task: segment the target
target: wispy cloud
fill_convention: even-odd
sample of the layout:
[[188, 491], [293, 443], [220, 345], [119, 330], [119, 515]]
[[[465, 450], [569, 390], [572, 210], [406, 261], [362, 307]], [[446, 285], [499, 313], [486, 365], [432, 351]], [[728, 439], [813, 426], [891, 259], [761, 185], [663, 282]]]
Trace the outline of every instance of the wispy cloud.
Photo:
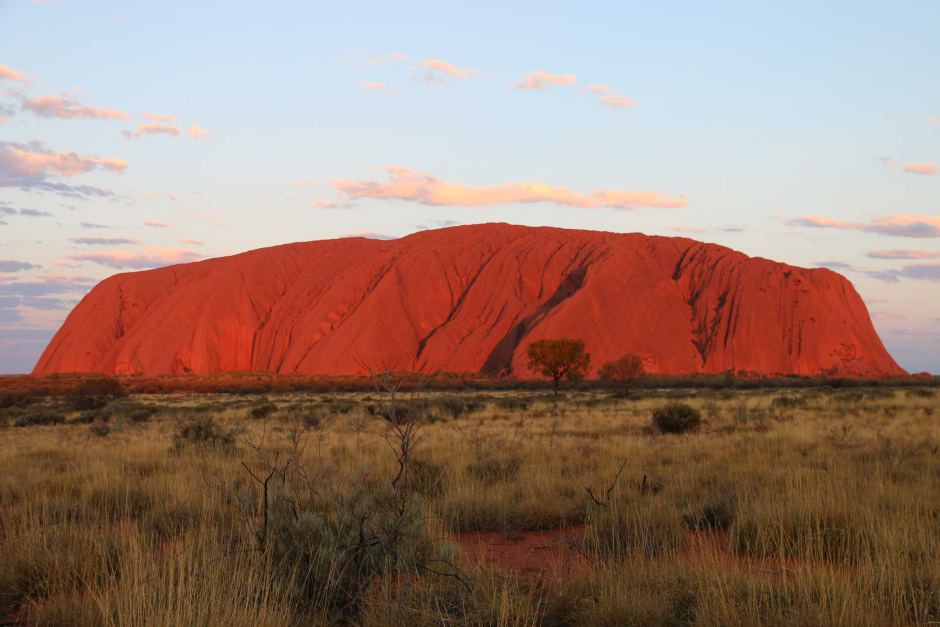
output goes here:
[[15, 115], [16, 111], [12, 108], [4, 105], [0, 105], [0, 125], [4, 124], [7, 122]]
[[627, 209], [646, 207], [659, 208], [685, 207], [688, 203], [684, 196], [664, 196], [658, 192], [603, 189], [585, 194], [580, 194], [564, 188], [541, 183], [512, 183], [494, 186], [476, 187], [442, 181], [433, 175], [411, 171], [401, 167], [391, 167], [386, 169], [390, 179], [385, 182], [366, 180], [361, 181], [341, 180], [330, 182], [338, 191], [350, 200], [363, 198], [396, 199], [428, 205], [480, 207], [487, 206], [546, 202], [570, 207], [591, 208], [601, 207]]
[[940, 170], [940, 165], [934, 163], [923, 162], [919, 163], [908, 163], [904, 168], [904, 172], [914, 174], [926, 176], [936, 176]]
[[828, 260], [830, 261], [820, 261], [814, 262], [814, 266], [843, 271], [846, 270], [855, 270], [854, 266], [850, 264], [843, 262]]
[[205, 244], [201, 241], [197, 240], [188, 238], [184, 238], [179, 240], [180, 243], [186, 245], [192, 245], [201, 246]]
[[460, 68], [452, 63], [439, 59], [424, 59], [419, 63], [424, 70], [424, 77], [426, 82], [433, 83], [437, 83], [444, 82], [449, 79], [467, 79], [474, 73], [470, 70]]
[[940, 258], [940, 252], [919, 250], [874, 250], [867, 253], [868, 257], [876, 259], [931, 259]]
[[196, 261], [202, 256], [194, 252], [182, 249], [157, 247], [139, 251], [109, 251], [97, 253], [86, 253], [68, 256], [68, 258], [74, 260], [94, 263], [116, 269], [143, 269]]
[[123, 131], [122, 134], [126, 139], [139, 139], [145, 135], [164, 135], [172, 137], [179, 137], [181, 133], [180, 128], [168, 122], [147, 122], [138, 124], [132, 131]]
[[314, 206], [321, 209], [349, 209], [353, 205], [348, 201], [344, 201], [325, 199], [318, 199], [313, 202]]
[[879, 271], [871, 271], [865, 272], [868, 276], [891, 283], [896, 283], [903, 279], [909, 279], [933, 281], [940, 281], [940, 262], [925, 262], [927, 263], [910, 264], [898, 269]]
[[172, 228], [177, 226], [173, 224], [150, 220], [145, 220], [143, 223], [145, 226], [153, 228]]
[[197, 140], [204, 139], [208, 139], [211, 135], [210, 131], [197, 125], [190, 125], [188, 129], [188, 133], [193, 139]]
[[51, 217], [54, 215], [50, 212], [40, 210], [30, 209], [26, 209], [21, 209], [19, 213], [24, 216], [31, 217]]
[[82, 245], [136, 245], [141, 243], [138, 240], [123, 238], [86, 237], [80, 237], [69, 240], [74, 243]]
[[11, 216], [17, 215], [34, 218], [42, 218], [51, 217], [54, 215], [50, 212], [28, 208], [18, 209], [14, 207], [9, 203], [0, 201], [0, 214]]
[[23, 109], [43, 118], [122, 120], [132, 119], [130, 115], [120, 110], [86, 105], [79, 102], [72, 96], [65, 94], [58, 96], [44, 96], [30, 99], [20, 93], [19, 99]]
[[177, 121], [177, 117], [175, 115], [167, 114], [159, 114], [145, 111], [141, 113], [141, 116], [154, 122], [173, 123]]
[[110, 196], [114, 194], [108, 190], [89, 186], [72, 186], [50, 180], [59, 177], [70, 177], [96, 170], [102, 170], [120, 173], [127, 169], [127, 161], [112, 157], [98, 157], [81, 155], [73, 152], [67, 153], [50, 150], [39, 142], [21, 143], [0, 141], [0, 187], [13, 187], [28, 191], [45, 191], [70, 196]]
[[81, 228], [88, 230], [107, 229], [112, 227], [109, 226], [96, 223], [86, 222], [81, 222], [80, 224]]
[[633, 99], [623, 96], [617, 94], [613, 87], [605, 84], [593, 83], [587, 86], [588, 91], [595, 95], [600, 103], [615, 108], [626, 108], [636, 104]]
[[1, 174], [17, 177], [26, 177], [56, 175], [69, 177], [99, 169], [121, 172], [127, 169], [127, 161], [112, 157], [98, 157], [84, 156], [73, 152], [67, 153], [53, 151], [45, 148], [42, 144], [35, 142], [24, 144], [9, 142], [0, 142], [4, 169]]
[[[577, 82], [577, 77], [572, 74], [556, 74], [540, 70], [529, 72], [517, 85], [518, 89], [533, 90], [540, 90], [550, 86], [565, 85], [570, 85]], [[607, 86], [596, 84], [595, 85], [603, 88]]]
[[706, 232], [706, 230], [701, 228], [696, 227], [682, 226], [674, 226], [670, 228], [673, 232], [685, 234], [701, 234]]
[[0, 259], [0, 272], [15, 272], [37, 268], [40, 267], [24, 261], [8, 260], [4, 260]]
[[18, 71], [5, 65], [0, 65], [0, 81], [26, 82], [26, 75], [22, 72]]
[[138, 195], [142, 200], [151, 201], [165, 200], [173, 202], [179, 202], [180, 198], [178, 195], [170, 193], [166, 194], [161, 194], [149, 192], [143, 192]]
[[[36, 316], [21, 316], [21, 308], [44, 310], [66, 310], [72, 307], [76, 300], [68, 295], [81, 296], [97, 281], [91, 278], [45, 274], [29, 280], [12, 280], [12, 277], [0, 277], [0, 322], [17, 323], [27, 322], [36, 323]], [[0, 337], [0, 354], [10, 344]], [[48, 341], [47, 336], [43, 341]], [[41, 345], [36, 349], [41, 350]]]
[[390, 95], [400, 95], [400, 90], [388, 86], [382, 82], [374, 81], [366, 81], [361, 84], [364, 90], [373, 92], [382, 93]]
[[632, 99], [627, 97], [615, 95], [607, 95], [599, 97], [599, 100], [604, 104], [616, 108], [627, 108], [633, 106], [636, 102]]
[[908, 215], [896, 215], [877, 219], [864, 223], [838, 220], [822, 216], [802, 216], [785, 221], [790, 225], [818, 228], [829, 228], [867, 232], [890, 236], [918, 238], [931, 238], [940, 237], [940, 216]]
[[928, 124], [940, 125], [940, 116], [927, 116], [925, 119]]

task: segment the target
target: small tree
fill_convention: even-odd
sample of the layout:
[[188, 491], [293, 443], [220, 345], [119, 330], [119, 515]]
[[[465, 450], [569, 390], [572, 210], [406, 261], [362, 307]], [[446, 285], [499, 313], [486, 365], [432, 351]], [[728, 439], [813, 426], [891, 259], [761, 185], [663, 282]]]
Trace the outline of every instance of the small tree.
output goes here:
[[75, 410], [91, 410], [100, 409], [115, 399], [127, 397], [126, 393], [118, 380], [110, 377], [100, 377], [83, 382], [68, 393], [67, 400]]
[[598, 374], [600, 379], [606, 381], [619, 382], [623, 385], [624, 391], [628, 391], [632, 383], [646, 375], [646, 372], [641, 357], [635, 354], [627, 353], [618, 359], [607, 362], [599, 369]]
[[583, 341], [571, 339], [542, 339], [530, 344], [527, 349], [530, 369], [552, 379], [554, 384], [554, 393], [557, 395], [561, 379], [576, 380], [585, 376], [590, 366], [590, 354], [586, 353]]

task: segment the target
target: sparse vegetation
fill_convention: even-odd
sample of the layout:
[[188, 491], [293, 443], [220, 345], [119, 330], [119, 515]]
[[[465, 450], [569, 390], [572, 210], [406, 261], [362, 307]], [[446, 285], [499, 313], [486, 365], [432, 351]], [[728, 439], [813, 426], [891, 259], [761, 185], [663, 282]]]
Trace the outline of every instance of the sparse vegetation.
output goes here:
[[[333, 624], [670, 625], [833, 624], [926, 625], [940, 620], [940, 432], [936, 395], [889, 388], [790, 390], [643, 389], [628, 401], [602, 391], [569, 391], [557, 400], [543, 392], [461, 392], [305, 394], [264, 392], [264, 396], [133, 396], [94, 410], [75, 411], [67, 399], [36, 399], [1, 409], [6, 420], [0, 445], [0, 621], [52, 624]], [[683, 426], [702, 413], [696, 437], [658, 437], [649, 418], [676, 404], [687, 408], [664, 413]], [[250, 409], [268, 404], [279, 408], [264, 418], [251, 418]], [[85, 412], [108, 420], [79, 423]]]

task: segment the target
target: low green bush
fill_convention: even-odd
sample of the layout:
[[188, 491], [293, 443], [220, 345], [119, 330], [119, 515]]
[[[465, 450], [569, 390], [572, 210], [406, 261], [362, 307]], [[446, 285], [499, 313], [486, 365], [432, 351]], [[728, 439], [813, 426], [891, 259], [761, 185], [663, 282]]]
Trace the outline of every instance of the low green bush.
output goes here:
[[241, 431], [238, 427], [226, 428], [221, 426], [210, 416], [202, 414], [195, 417], [181, 424], [174, 436], [174, 447], [178, 451], [187, 446], [194, 446], [229, 452], [234, 451], [236, 447], [236, 438]]
[[22, 413], [14, 418], [13, 423], [15, 427], [23, 427], [64, 424], [65, 420], [65, 416], [59, 411], [52, 408], [40, 407]]
[[653, 411], [652, 424], [660, 433], [678, 434], [696, 431], [701, 425], [701, 414], [697, 409], [685, 403], [673, 402]]
[[102, 377], [84, 382], [78, 385], [66, 395], [66, 401], [77, 411], [99, 409], [116, 399], [128, 396], [118, 380], [108, 377]]

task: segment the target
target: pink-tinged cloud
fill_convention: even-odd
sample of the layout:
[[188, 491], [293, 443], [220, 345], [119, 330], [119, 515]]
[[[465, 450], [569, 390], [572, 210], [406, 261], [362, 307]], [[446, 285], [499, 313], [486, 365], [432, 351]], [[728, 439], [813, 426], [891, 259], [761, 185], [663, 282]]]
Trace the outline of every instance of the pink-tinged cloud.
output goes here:
[[128, 120], [132, 117], [121, 110], [83, 105], [69, 95], [36, 97], [32, 99], [19, 95], [22, 108], [44, 118], [76, 119]]
[[464, 79], [469, 78], [473, 71], [462, 69], [451, 63], [440, 59], [422, 59], [421, 64], [425, 71], [425, 80], [429, 82], [443, 82], [449, 78], [460, 79]]
[[940, 216], [897, 215], [876, 219], [866, 223], [853, 222], [837, 220], [821, 216], [804, 216], [788, 220], [787, 224], [818, 228], [829, 228], [867, 232], [889, 236], [920, 238], [933, 238], [940, 237]]
[[149, 220], [145, 220], [143, 223], [145, 226], [153, 228], [172, 228], [176, 226], [176, 225], [168, 223], [161, 222]]
[[201, 246], [205, 244], [201, 241], [193, 239], [185, 238], [179, 240], [180, 243], [186, 245], [192, 245]]
[[685, 234], [701, 234], [706, 232], [706, 230], [701, 228], [695, 227], [678, 226], [674, 226], [670, 228], [673, 232]]
[[395, 199], [435, 206], [457, 206], [476, 207], [547, 202], [570, 207], [591, 208], [605, 207], [609, 208], [630, 209], [645, 207], [662, 208], [684, 207], [688, 204], [684, 196], [663, 196], [657, 192], [602, 189], [585, 195], [563, 188], [541, 183], [512, 183], [498, 186], [474, 187], [442, 181], [433, 175], [411, 171], [405, 168], [395, 166], [387, 168], [389, 178], [388, 182], [339, 180], [330, 182], [342, 195], [351, 200], [364, 198]]
[[903, 168], [906, 173], [916, 174], [926, 176], [936, 176], [940, 170], [940, 164], [923, 162], [921, 163], [909, 163]]
[[89, 237], [88, 237], [80, 237], [76, 238], [72, 238], [71, 241], [76, 244], [85, 245], [136, 245], [141, 243], [137, 240], [124, 238]]
[[396, 95], [400, 93], [397, 89], [389, 87], [383, 83], [376, 81], [367, 81], [362, 83], [363, 90], [393, 95]]
[[607, 95], [599, 97], [599, 100], [604, 104], [616, 108], [625, 108], [633, 106], [636, 102], [632, 99], [627, 97], [615, 95]]
[[916, 259], [933, 259], [940, 258], [940, 252], [919, 250], [896, 250], [874, 250], [867, 253], [867, 257], [878, 259], [905, 259], [909, 260]]
[[103, 169], [120, 172], [127, 168], [127, 163], [119, 159], [82, 156], [75, 153], [59, 153], [48, 149], [39, 142], [20, 143], [0, 141], [0, 188], [4, 187], [17, 188], [24, 191], [49, 192], [73, 198], [91, 198], [114, 197], [114, 193], [106, 189], [85, 185], [69, 185], [54, 179], [64, 176], [71, 176], [97, 169]]
[[122, 134], [126, 139], [139, 139], [145, 135], [164, 135], [172, 137], [179, 137], [182, 131], [176, 126], [172, 124], [161, 122], [139, 123], [132, 131], [123, 131]]
[[212, 133], [210, 131], [197, 125], [191, 125], [188, 130], [189, 135], [194, 139], [198, 140], [203, 139], [208, 139]]
[[350, 203], [336, 200], [324, 199], [318, 199], [313, 202], [314, 206], [321, 209], [347, 209], [351, 207]]
[[928, 116], [926, 117], [926, 121], [929, 125], [930, 124], [940, 125], [940, 116]]
[[625, 108], [630, 107], [636, 104], [633, 99], [623, 96], [617, 94], [613, 87], [605, 84], [595, 83], [587, 85], [587, 90], [596, 96], [599, 102], [613, 108]]
[[50, 176], [72, 176], [100, 169], [123, 173], [127, 167], [127, 162], [119, 158], [85, 156], [73, 152], [69, 153], [57, 152], [46, 149], [37, 142], [26, 144], [4, 142], [0, 144], [0, 186], [8, 180], [26, 179], [40, 179]]
[[168, 194], [157, 194], [149, 192], [143, 192], [138, 196], [143, 200], [152, 201], [165, 200], [173, 202], [180, 202], [180, 197], [175, 194], [170, 193]]
[[143, 269], [183, 263], [187, 263], [201, 259], [201, 255], [184, 249], [156, 247], [140, 251], [112, 251], [71, 255], [69, 259], [93, 263], [117, 269]]
[[556, 74], [544, 71], [538, 70], [530, 73], [523, 78], [521, 82], [517, 84], [518, 89], [535, 90], [540, 90], [549, 86], [562, 85], [570, 85], [577, 82], [576, 76], [572, 74]]
[[167, 114], [160, 114], [149, 112], [142, 112], [143, 117], [150, 120], [154, 122], [171, 123], [177, 122], [177, 118], [175, 115]]
[[26, 80], [26, 77], [24, 73], [13, 69], [4, 65], [0, 65], [0, 80], [4, 80], [22, 82]]

